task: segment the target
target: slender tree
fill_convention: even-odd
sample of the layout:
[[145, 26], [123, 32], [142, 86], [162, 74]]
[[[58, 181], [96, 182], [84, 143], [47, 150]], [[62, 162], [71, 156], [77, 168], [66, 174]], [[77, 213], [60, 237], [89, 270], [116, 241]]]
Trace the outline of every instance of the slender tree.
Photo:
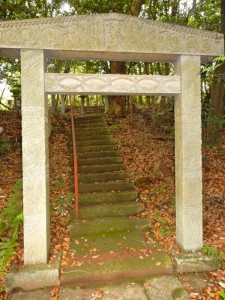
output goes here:
[[[220, 125], [220, 121], [223, 116], [224, 110], [224, 87], [225, 67], [225, 63], [223, 63], [215, 69], [211, 90], [211, 96], [210, 98], [211, 102], [211, 106], [212, 108], [210, 113], [212, 118], [217, 121], [213, 124], [209, 123], [208, 130], [208, 134], [210, 138], [214, 140], [218, 140], [220, 137], [220, 131], [221, 127]], [[225, 36], [225, 1], [221, 0], [221, 23], [220, 32], [224, 34]], [[225, 43], [224, 45], [224, 52], [225, 50]]]

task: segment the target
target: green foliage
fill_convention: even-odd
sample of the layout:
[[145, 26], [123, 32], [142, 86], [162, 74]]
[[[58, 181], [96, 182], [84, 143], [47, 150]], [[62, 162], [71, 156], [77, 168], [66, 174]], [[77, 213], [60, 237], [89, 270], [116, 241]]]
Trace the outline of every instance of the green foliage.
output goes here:
[[53, 190], [60, 189], [64, 188], [65, 187], [65, 183], [63, 178], [61, 178], [63, 177], [59, 178], [52, 183], [52, 186]]
[[161, 228], [159, 232], [160, 235], [163, 236], [171, 235], [174, 232], [169, 228], [169, 224], [168, 226], [166, 219], [160, 215], [160, 212], [155, 212], [155, 213], [152, 218], [153, 220], [158, 222], [161, 223]]
[[179, 299], [183, 294], [185, 291], [185, 289], [183, 288], [177, 288], [172, 292], [172, 296], [173, 300]]
[[0, 277], [2, 277], [3, 276], [5, 271], [5, 267], [8, 262], [12, 256], [16, 254], [15, 248], [19, 245], [18, 244], [15, 237], [11, 238], [4, 238], [2, 243], [1, 241], [0, 244]]
[[66, 196], [60, 196], [55, 200], [54, 205], [54, 209], [56, 213], [57, 214], [62, 216], [66, 216], [68, 209], [70, 208], [74, 201], [74, 197], [73, 193], [70, 193]]
[[128, 14], [130, 9], [130, 5], [131, 1], [129, 0], [118, 0], [114, 1], [102, 0], [98, 1], [88, 0], [69, 0], [68, 2], [71, 6], [73, 15], [74, 14], [86, 14], [107, 13], [114, 12]]
[[220, 0], [207, 0], [203, 1], [199, 1], [195, 7], [191, 11], [189, 14], [188, 23], [190, 26], [201, 29], [215, 31], [219, 31], [220, 21], [221, 21], [220, 8]]
[[203, 138], [204, 142], [208, 145], [216, 145], [220, 143], [220, 138], [218, 133], [220, 132], [225, 124], [225, 115], [221, 118], [216, 117], [214, 113], [213, 114], [214, 110], [212, 106], [209, 102], [207, 102], [203, 104], [202, 115], [202, 120]]
[[21, 224], [23, 219], [22, 216], [22, 180], [18, 180], [15, 185], [13, 189], [12, 193], [9, 198], [7, 206], [1, 211], [0, 216], [0, 235], [4, 235], [6, 231], [9, 235], [15, 235], [15, 232], [18, 232], [18, 228], [20, 224]]
[[23, 222], [22, 203], [22, 181], [18, 180], [15, 185], [13, 189], [12, 193], [9, 198], [7, 206], [1, 211], [0, 216], [0, 236], [3, 236], [0, 243], [0, 277], [2, 276], [5, 270], [6, 265], [12, 256], [12, 255], [16, 254], [15, 249], [18, 245], [17, 241], [18, 237], [18, 233], [21, 226]]
[[3, 140], [0, 140], [0, 156], [6, 155], [11, 149], [11, 145], [7, 142]]
[[224, 291], [220, 291], [219, 294], [224, 300], [225, 298], [225, 292]]
[[219, 258], [219, 255], [217, 250], [212, 246], [208, 245], [204, 245], [201, 250], [202, 250], [203, 253], [214, 257], [215, 258]]
[[173, 232], [168, 226], [167, 224], [162, 224], [162, 226], [159, 232], [160, 235], [163, 236], [167, 236], [172, 234]]
[[[220, 56], [213, 59], [212, 63], [205, 65], [202, 69], [202, 74], [204, 74], [204, 76], [207, 76], [208, 82], [208, 83], [210, 86], [214, 77], [215, 80], [215, 73], [214, 75], [215, 70], [225, 63], [225, 56]], [[218, 77], [218, 74], [216, 80], [219, 81], [223, 81], [225, 82], [224, 74], [220, 74]]]

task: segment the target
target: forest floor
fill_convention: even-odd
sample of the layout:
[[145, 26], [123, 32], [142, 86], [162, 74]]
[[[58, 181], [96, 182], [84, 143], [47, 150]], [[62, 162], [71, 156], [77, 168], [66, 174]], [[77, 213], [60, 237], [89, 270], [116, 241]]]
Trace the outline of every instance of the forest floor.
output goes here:
[[[120, 119], [109, 119], [108, 121], [111, 126], [113, 135], [117, 142], [127, 170], [138, 191], [141, 200], [145, 205], [145, 211], [141, 214], [149, 219], [151, 230], [168, 253], [175, 247], [175, 210], [174, 187], [174, 134], [172, 126], [173, 120], [166, 126], [161, 126], [164, 122], [151, 122], [139, 112], [131, 117]], [[77, 262], [75, 257], [69, 251], [70, 240], [68, 231], [68, 227], [73, 198], [71, 188], [72, 163], [71, 159], [70, 142], [70, 119], [69, 115], [53, 117], [53, 127], [50, 139], [50, 189], [51, 211], [51, 251], [50, 264], [61, 250], [62, 252], [62, 267], [71, 264], [78, 265], [83, 262]], [[219, 146], [203, 146], [203, 213], [204, 235], [204, 248], [207, 253], [217, 256], [224, 255], [225, 247], [225, 133]], [[21, 115], [15, 112], [6, 112], [0, 111], [0, 125], [3, 129], [0, 138], [10, 144], [10, 152], [1, 156], [0, 173], [0, 210], [7, 206], [7, 202], [17, 179], [22, 178], [21, 139]], [[218, 291], [225, 291], [225, 270], [223, 269], [208, 274], [211, 285], [200, 294], [196, 293], [191, 295], [192, 299], [219, 299]], [[9, 264], [16, 262], [23, 265], [22, 229], [19, 236], [19, 245], [16, 252]], [[52, 300], [57, 299], [58, 289], [53, 289], [52, 294]], [[1, 278], [0, 284], [4, 285], [4, 278]], [[185, 288], [189, 289], [188, 281]], [[5, 297], [3, 292], [0, 299]], [[4, 237], [0, 237], [1, 243]]]

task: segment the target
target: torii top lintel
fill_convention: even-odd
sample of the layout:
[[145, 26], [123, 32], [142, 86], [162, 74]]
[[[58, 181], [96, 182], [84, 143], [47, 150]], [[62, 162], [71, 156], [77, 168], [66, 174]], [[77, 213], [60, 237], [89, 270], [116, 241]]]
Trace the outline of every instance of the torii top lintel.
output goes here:
[[112, 13], [112, 14], [79, 15], [75, 16], [33, 19], [0, 22], [0, 57], [20, 57], [20, 49], [41, 49], [45, 50], [46, 56], [50, 58], [70, 58], [89, 59], [116, 60], [173, 61], [180, 55], [200, 55], [202, 62], [206, 62], [216, 56], [224, 55], [224, 35], [218, 33], [193, 29], [189, 27], [181, 26], [125, 15]]

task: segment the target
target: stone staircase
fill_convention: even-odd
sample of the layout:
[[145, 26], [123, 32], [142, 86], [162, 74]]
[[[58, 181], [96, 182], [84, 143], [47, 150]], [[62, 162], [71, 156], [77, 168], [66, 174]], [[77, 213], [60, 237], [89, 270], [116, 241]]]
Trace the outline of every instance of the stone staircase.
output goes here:
[[142, 212], [144, 208], [143, 204], [139, 202], [137, 193], [125, 170], [122, 160], [118, 152], [116, 142], [112, 139], [110, 129], [103, 116], [87, 116], [75, 119], [78, 160], [79, 186], [79, 213], [80, 219], [72, 221], [70, 227], [71, 241], [70, 250], [75, 252], [76, 260], [75, 266], [63, 268], [61, 279], [62, 284], [76, 284], [81, 285], [96, 282], [112, 281], [140, 277], [150, 275], [167, 274], [171, 274], [173, 270], [171, 261], [169, 257], [149, 233], [147, 228], [148, 220], [143, 218], [138, 219], [134, 217], [137, 213]]
[[128, 175], [124, 170], [121, 157], [119, 155], [115, 141], [111, 137], [110, 129], [107, 125], [103, 116], [90, 116], [76, 119], [76, 138], [78, 158], [79, 185], [80, 213], [80, 218], [89, 219], [107, 217], [118, 217], [134, 215], [142, 211], [144, 208], [142, 203], [135, 201], [138, 197], [132, 182], [129, 182]]

